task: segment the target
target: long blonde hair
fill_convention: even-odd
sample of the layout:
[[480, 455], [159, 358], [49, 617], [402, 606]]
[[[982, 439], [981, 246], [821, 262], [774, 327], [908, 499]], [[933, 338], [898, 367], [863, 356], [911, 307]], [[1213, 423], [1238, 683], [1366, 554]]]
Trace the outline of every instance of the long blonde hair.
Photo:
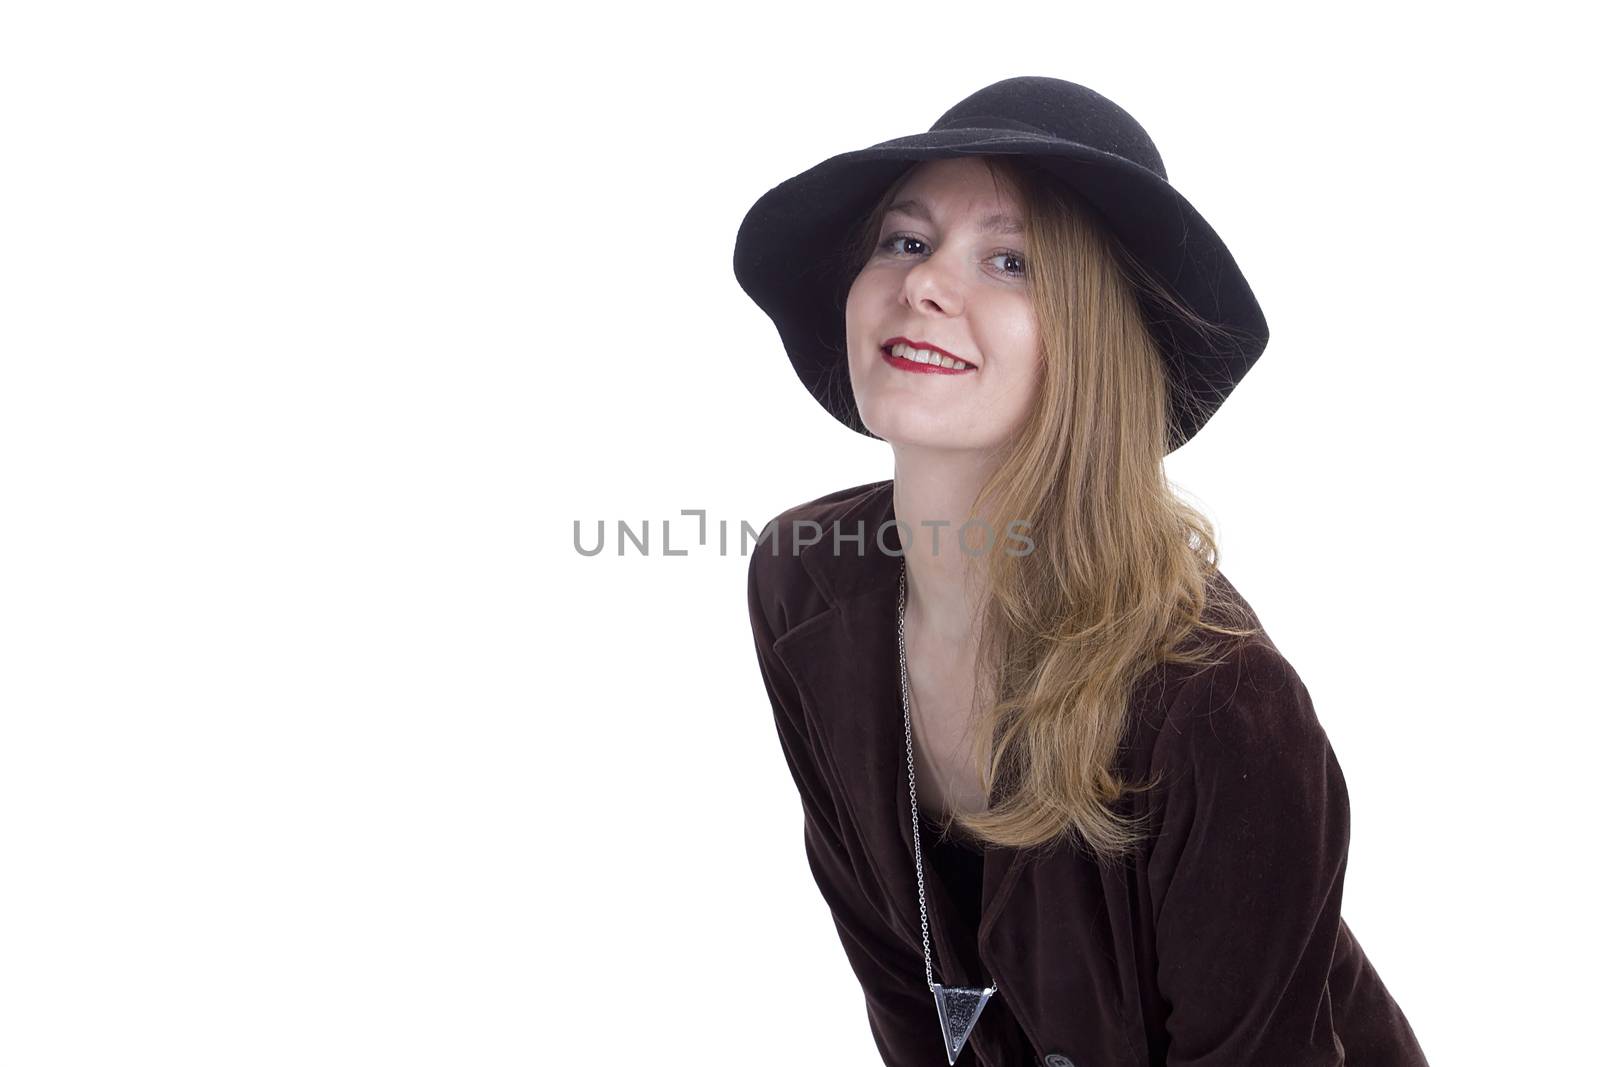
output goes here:
[[[980, 613], [974, 744], [986, 794], [1003, 780], [1007, 796], [981, 813], [959, 813], [954, 821], [981, 841], [1009, 848], [1051, 847], [1072, 838], [1103, 864], [1116, 861], [1138, 845], [1146, 828], [1114, 808], [1120, 798], [1156, 785], [1125, 781], [1113, 769], [1129, 720], [1130, 698], [1141, 675], [1164, 662], [1203, 665], [1217, 662], [1218, 638], [1241, 640], [1256, 632], [1247, 611], [1212, 582], [1218, 556], [1213, 526], [1204, 515], [1178, 498], [1166, 478], [1163, 462], [1169, 439], [1169, 388], [1159, 350], [1140, 304], [1206, 329], [1206, 325], [1128, 254], [1092, 205], [1028, 159], [983, 156], [995, 181], [1008, 183], [1023, 204], [1027, 241], [1027, 281], [1042, 344], [1041, 375], [1033, 408], [977, 496], [972, 516], [1027, 516], [1034, 548], [1026, 555], [987, 551], [987, 590]], [[910, 169], [878, 201], [845, 251], [852, 278], [874, 251], [886, 210]]]

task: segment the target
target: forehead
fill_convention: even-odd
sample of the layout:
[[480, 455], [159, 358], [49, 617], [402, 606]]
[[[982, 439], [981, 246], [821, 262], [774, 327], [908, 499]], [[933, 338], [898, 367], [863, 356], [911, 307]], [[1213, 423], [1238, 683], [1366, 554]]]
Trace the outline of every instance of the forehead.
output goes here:
[[[889, 211], [932, 223], [938, 221], [975, 221], [985, 229], [998, 229], [1016, 232], [1021, 223], [1022, 201], [1002, 175], [992, 173], [982, 160], [973, 157], [927, 161], [916, 165], [890, 199]], [[981, 220], [968, 219], [981, 214]]]

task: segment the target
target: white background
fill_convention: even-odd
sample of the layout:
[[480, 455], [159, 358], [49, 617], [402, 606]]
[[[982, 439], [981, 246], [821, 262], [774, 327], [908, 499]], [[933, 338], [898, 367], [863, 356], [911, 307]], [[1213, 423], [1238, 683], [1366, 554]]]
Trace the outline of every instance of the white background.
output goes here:
[[[1436, 1065], [1566, 1062], [1591, 1050], [1593, 662], [1594, 99], [1585, 40], [1548, 5], [1334, 6], [974, 4], [588, 7], [326, 3], [9, 6], [0, 29], [0, 687], [0, 1063], [31, 1064], [877, 1064], [859, 992], [804, 860], [799, 809], [758, 674], [745, 610], [745, 557], [672, 533], [685, 557], [661, 556], [661, 522], [696, 507], [732, 530], [834, 489], [892, 476], [888, 447], [838, 427], [795, 380], [771, 324], [732, 278], [732, 240], [745, 211], [765, 189], [831, 155], [927, 128], [950, 104], [1000, 77], [1042, 73], [1088, 84], [1130, 110], [1155, 138], [1174, 182], [1227, 240], [1268, 314], [1271, 346], [1219, 416], [1168, 462], [1171, 475], [1219, 524], [1225, 569], [1308, 684], [1350, 785], [1354, 825], [1343, 912]], [[623, 520], [652, 526], [652, 555], [580, 557], [572, 531]]]

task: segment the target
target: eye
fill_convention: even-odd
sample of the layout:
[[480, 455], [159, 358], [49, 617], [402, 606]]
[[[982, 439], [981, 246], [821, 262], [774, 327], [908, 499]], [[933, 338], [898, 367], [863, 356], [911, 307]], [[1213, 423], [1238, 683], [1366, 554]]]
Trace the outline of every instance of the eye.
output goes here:
[[880, 250], [894, 252], [894, 246], [901, 241], [906, 241], [926, 248], [925, 244], [917, 238], [908, 234], [897, 233], [889, 236], [879, 246]]
[[[919, 238], [906, 233], [894, 233], [883, 240], [878, 246], [879, 250], [895, 256], [906, 255], [926, 255], [927, 244]], [[995, 271], [1007, 278], [1020, 279], [1026, 276], [1026, 258], [1013, 250], [1000, 250], [991, 254], [984, 262], [991, 263], [997, 260], [1004, 260], [1008, 262]], [[896, 247], [902, 242], [906, 242], [908, 246], [916, 246], [902, 253]]]
[[1025, 276], [1026, 270], [1026, 259], [1018, 253], [1010, 251], [1001, 251], [990, 256], [988, 262], [1000, 259], [1015, 262], [1017, 266], [1013, 271], [1002, 267], [1000, 273], [1019, 278]]

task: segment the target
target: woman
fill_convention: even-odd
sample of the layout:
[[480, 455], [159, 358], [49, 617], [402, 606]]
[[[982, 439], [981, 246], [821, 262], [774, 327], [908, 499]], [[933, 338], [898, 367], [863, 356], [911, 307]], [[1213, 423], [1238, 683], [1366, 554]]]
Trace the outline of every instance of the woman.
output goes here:
[[806, 854], [865, 997], [870, 1028], [885, 1063], [1020, 1065], [1425, 1065], [1407, 1021], [1339, 913], [1350, 829], [1346, 785], [1304, 685], [1219, 569], [1210, 523], [1173, 496], [1161, 460], [1202, 426], [1266, 346], [1266, 322], [1233, 258], [1203, 219], [1168, 183], [1156, 148], [1132, 117], [1105, 98], [1071, 82], [1034, 77], [1003, 80], [964, 99], [924, 133], [836, 157], [768, 192], [744, 219], [734, 265], [743, 288], [774, 320], [800, 378], [839, 421], [892, 446], [895, 478], [833, 493], [786, 511], [766, 526], [751, 558], [748, 608], [784, 754], [802, 798]]

